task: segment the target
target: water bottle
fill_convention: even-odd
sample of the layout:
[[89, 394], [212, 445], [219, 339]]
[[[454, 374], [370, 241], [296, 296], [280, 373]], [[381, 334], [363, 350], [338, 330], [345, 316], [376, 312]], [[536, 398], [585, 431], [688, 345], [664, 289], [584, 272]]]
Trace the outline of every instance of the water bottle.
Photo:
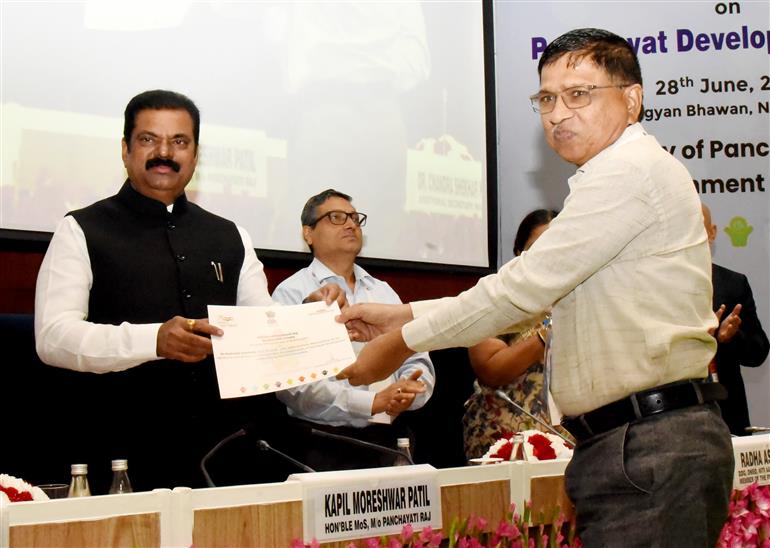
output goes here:
[[86, 464], [71, 464], [71, 474], [72, 476], [68, 496], [69, 498], [78, 497], [84, 497], [91, 496], [90, 489], [87, 477], [88, 465]]
[[112, 461], [112, 465], [113, 477], [111, 486], [109, 490], [109, 494], [121, 494], [133, 492], [128, 475], [127, 468], [127, 459], [117, 459]]
[[406, 466], [411, 465], [411, 461], [410, 442], [409, 438], [397, 438], [397, 450], [404, 455], [402, 456], [397, 456], [393, 464], [395, 466]]

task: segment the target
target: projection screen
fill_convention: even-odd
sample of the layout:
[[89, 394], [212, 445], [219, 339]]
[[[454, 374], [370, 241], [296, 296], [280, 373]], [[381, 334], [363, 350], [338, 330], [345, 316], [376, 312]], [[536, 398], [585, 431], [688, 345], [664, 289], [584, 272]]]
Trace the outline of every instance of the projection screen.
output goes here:
[[249, 231], [258, 250], [306, 251], [298, 220], [306, 198], [329, 187], [351, 194], [358, 209], [368, 214], [363, 257], [488, 267], [484, 63], [481, 2], [179, 2], [2, 2], [2, 125], [0, 229], [50, 232], [65, 213], [115, 193], [126, 177], [120, 155], [123, 110], [131, 96], [148, 89], [172, 89], [188, 95], [200, 106], [202, 118], [198, 168], [187, 194], [201, 206], [235, 221]]

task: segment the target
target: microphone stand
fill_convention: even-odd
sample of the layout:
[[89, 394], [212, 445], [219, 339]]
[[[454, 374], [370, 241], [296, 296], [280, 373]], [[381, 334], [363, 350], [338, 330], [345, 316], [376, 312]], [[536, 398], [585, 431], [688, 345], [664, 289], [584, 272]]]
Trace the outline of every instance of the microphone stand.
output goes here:
[[381, 452], [392, 454], [392, 455], [404, 458], [408, 461], [410, 465], [414, 465], [414, 462], [411, 456], [391, 448], [369, 442], [346, 436], [327, 432], [313, 428], [310, 434], [346, 442], [350, 444], [357, 445]]
[[246, 435], [247, 433], [245, 429], [241, 429], [223, 439], [204, 455], [200, 462], [200, 468], [203, 474], [208, 487], [216, 487], [209, 474], [206, 466], [209, 459], [211, 457], [223, 446], [235, 439]]
[[310, 473], [314, 473], [317, 471], [312, 468], [306, 465], [284, 453], [276, 449], [269, 445], [267, 441], [261, 439], [257, 441], [257, 445], [260, 450], [265, 451], [272, 451], [293, 464], [304, 471]]
[[572, 446], [574, 442], [570, 440], [550, 425], [538, 417], [534, 415], [513, 401], [506, 393], [499, 389], [497, 389], [494, 393], [514, 408], [534, 420], [539, 424], [546, 428], [550, 432], [557, 436]]

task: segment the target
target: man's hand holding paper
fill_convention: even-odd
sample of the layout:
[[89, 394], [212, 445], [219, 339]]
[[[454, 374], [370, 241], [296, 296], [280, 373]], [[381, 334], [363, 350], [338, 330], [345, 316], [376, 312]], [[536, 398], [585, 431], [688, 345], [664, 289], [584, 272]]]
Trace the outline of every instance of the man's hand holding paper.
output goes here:
[[398, 329], [408, 322], [413, 319], [412, 310], [409, 304], [395, 304], [365, 303], [352, 305], [344, 309], [337, 321], [345, 323], [349, 333], [351, 340], [359, 342], [368, 342], [380, 335]]

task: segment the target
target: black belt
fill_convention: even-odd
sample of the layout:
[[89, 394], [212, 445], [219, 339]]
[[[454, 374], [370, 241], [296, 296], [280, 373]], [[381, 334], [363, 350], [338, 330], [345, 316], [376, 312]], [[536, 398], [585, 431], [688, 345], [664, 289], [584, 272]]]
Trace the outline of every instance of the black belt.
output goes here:
[[625, 424], [668, 411], [697, 405], [712, 401], [726, 399], [727, 391], [721, 384], [699, 380], [691, 380], [677, 382], [638, 392], [626, 398], [611, 403], [579, 416], [565, 418], [560, 423], [579, 441], [587, 439]]

